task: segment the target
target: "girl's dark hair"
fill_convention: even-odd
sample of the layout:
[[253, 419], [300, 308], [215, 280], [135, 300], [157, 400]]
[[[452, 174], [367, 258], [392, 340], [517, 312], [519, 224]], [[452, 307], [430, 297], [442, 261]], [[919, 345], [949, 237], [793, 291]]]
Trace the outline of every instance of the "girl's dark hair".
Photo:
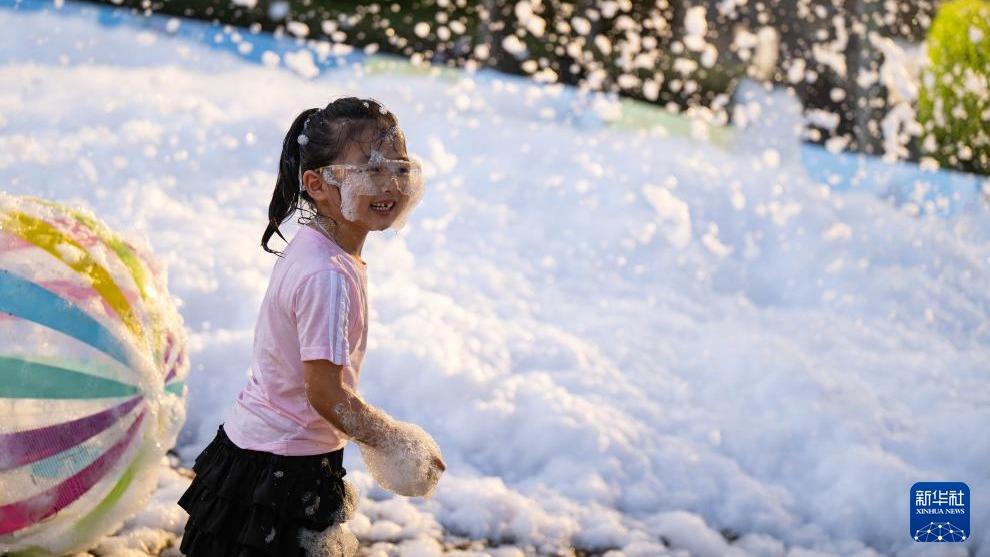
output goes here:
[[[361, 138], [360, 134], [370, 128], [384, 132], [394, 127], [398, 130], [398, 119], [376, 100], [370, 98], [364, 99], [351, 96], [336, 99], [323, 108], [306, 109], [296, 117], [284, 139], [277, 180], [268, 212], [269, 222], [260, 242], [264, 250], [277, 255], [282, 254], [268, 247], [269, 240], [274, 233], [287, 242], [278, 228], [299, 208], [300, 198], [315, 206], [307, 191], [300, 191], [300, 168], [305, 171], [331, 164], [343, 153], [348, 142]], [[397, 133], [393, 136], [397, 142], [396, 148], [403, 152], [406, 148], [403, 134]], [[378, 133], [379, 140], [386, 136]]]

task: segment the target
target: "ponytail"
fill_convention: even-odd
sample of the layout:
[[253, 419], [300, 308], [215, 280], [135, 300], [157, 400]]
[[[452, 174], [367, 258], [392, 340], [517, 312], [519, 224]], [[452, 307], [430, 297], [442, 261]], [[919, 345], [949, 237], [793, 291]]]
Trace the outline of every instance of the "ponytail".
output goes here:
[[288, 242], [279, 229], [279, 225], [289, 218], [296, 209], [300, 195], [309, 200], [308, 193], [301, 192], [300, 176], [302, 163], [299, 139], [308, 118], [321, 109], [312, 108], [303, 111], [294, 120], [284, 139], [277, 180], [268, 211], [269, 222], [261, 240], [261, 247], [268, 252], [281, 256], [281, 252], [270, 249], [267, 244], [274, 233], [284, 241]]

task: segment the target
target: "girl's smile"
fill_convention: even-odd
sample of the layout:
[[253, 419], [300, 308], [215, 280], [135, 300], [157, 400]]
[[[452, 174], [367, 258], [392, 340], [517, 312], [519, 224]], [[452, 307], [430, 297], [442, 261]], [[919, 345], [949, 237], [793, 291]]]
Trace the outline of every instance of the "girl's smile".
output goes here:
[[373, 213], [384, 218], [386, 218], [394, 214], [394, 209], [397, 203], [395, 200], [383, 200], [385, 201], [373, 202], [369, 206]]

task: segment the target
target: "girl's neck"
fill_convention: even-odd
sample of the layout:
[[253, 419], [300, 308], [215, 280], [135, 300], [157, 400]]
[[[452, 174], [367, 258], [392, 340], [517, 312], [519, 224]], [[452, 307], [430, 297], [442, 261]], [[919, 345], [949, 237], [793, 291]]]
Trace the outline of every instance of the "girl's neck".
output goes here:
[[[361, 256], [363, 245], [367, 235], [367, 231], [355, 230], [351, 227], [344, 225], [339, 221], [332, 221], [326, 217], [317, 217], [309, 221], [308, 225], [335, 243], [346, 253], [352, 257], [361, 265], [366, 265]], [[319, 223], [316, 219], [320, 219]]]

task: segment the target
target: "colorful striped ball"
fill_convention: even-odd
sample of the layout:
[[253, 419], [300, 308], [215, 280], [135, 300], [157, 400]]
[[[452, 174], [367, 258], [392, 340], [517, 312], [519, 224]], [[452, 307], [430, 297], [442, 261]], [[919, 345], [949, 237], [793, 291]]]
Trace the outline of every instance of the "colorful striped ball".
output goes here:
[[165, 272], [149, 252], [111, 230], [93, 215], [35, 197], [17, 197], [0, 192], [0, 555], [57, 555], [84, 549], [96, 539], [111, 532], [144, 505], [155, 486], [163, 455], [173, 444], [185, 417], [185, 376], [189, 368], [183, 322], [168, 292]]

